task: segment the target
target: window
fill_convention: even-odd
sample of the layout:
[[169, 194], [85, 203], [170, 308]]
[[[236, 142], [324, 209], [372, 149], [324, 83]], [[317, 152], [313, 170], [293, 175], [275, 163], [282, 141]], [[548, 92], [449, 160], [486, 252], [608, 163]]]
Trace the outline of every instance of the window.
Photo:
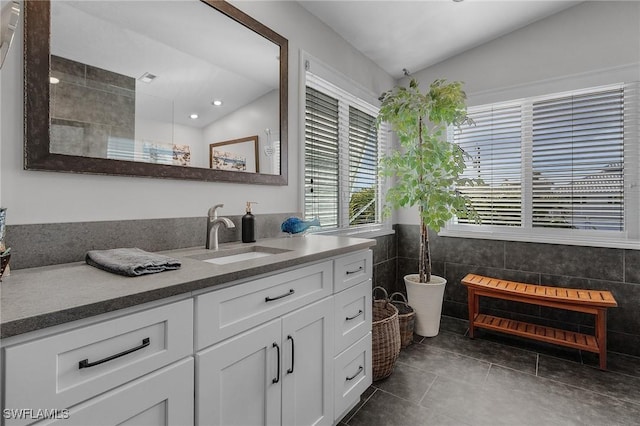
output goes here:
[[538, 101], [532, 104], [532, 223], [533, 227], [606, 230], [624, 231], [624, 178], [623, 174], [624, 156], [624, 100], [622, 87], [604, 91]]
[[[521, 168], [522, 154], [521, 124], [522, 116], [521, 105], [510, 105], [492, 106], [468, 112], [476, 124], [472, 127], [456, 130], [455, 140], [469, 156], [464, 177], [476, 180], [477, 186], [462, 190], [471, 200], [474, 207], [481, 217], [483, 225], [522, 226], [522, 172]], [[469, 223], [466, 219], [460, 218], [458, 223]]]
[[637, 194], [639, 168], [638, 145], [638, 101], [636, 84], [621, 84], [498, 104], [469, 108], [468, 112], [476, 125], [453, 130], [450, 136], [469, 154], [464, 176], [475, 180], [478, 185], [460, 188], [472, 201], [482, 220], [480, 225], [471, 224], [464, 218], [455, 219], [444, 234], [455, 235], [457, 231], [467, 232], [494, 233], [496, 238], [511, 235], [523, 240], [574, 243], [610, 243], [605, 245], [640, 241], [637, 215], [640, 205]]
[[377, 108], [367, 103], [307, 71], [305, 94], [305, 176], [304, 215], [307, 220], [318, 218], [324, 229], [368, 227], [381, 224], [381, 183], [377, 175], [378, 160], [382, 152], [383, 144], [376, 125]]

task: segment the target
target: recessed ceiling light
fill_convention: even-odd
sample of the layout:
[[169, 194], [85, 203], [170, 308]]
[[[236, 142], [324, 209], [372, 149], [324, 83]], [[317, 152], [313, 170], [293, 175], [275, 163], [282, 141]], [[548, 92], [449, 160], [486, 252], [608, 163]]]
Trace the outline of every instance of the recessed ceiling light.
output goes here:
[[216, 106], [220, 106], [224, 103], [220, 100], [214, 100], [212, 103], [212, 105]]
[[142, 76], [137, 79], [140, 81], [148, 84], [154, 81], [157, 77], [157, 76], [152, 74], [148, 72], [145, 72]]
[[49, 79], [50, 84], [57, 84], [61, 81], [58, 78], [51, 76]]
[[197, 115], [199, 114], [193, 113], [188, 116], [192, 119], [198, 119], [199, 116]]

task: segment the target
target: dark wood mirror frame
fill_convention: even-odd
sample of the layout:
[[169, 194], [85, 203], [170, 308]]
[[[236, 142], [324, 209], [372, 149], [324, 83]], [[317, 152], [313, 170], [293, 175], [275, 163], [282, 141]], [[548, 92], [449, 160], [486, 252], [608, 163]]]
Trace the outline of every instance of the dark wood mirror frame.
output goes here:
[[42, 170], [111, 175], [137, 176], [163, 178], [273, 185], [287, 185], [288, 179], [288, 40], [228, 3], [218, 0], [200, 0], [204, 3], [266, 38], [280, 47], [280, 86], [279, 90], [280, 104], [280, 175], [258, 174], [182, 166], [156, 164], [109, 159], [84, 157], [51, 153], [49, 149], [50, 111], [50, 88], [49, 83], [50, 61], [50, 0], [25, 1], [24, 32], [24, 112], [25, 119], [24, 152], [24, 168], [28, 170]]

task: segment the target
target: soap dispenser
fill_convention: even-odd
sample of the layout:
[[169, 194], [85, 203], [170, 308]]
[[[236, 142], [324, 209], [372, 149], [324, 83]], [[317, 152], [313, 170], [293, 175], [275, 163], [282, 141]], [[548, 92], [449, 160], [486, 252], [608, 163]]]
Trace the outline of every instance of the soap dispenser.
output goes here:
[[248, 243], [255, 242], [255, 218], [251, 211], [251, 204], [258, 204], [255, 202], [246, 202], [246, 214], [242, 218], [242, 243]]

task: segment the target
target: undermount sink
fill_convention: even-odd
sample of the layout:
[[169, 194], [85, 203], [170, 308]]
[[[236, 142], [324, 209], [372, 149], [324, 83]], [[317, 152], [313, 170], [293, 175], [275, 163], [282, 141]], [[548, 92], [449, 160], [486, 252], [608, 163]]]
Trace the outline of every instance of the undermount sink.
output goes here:
[[291, 250], [268, 247], [258, 246], [250, 246], [248, 247], [241, 247], [217, 250], [197, 255], [189, 256], [190, 258], [220, 265], [255, 259], [281, 253], [287, 252]]

